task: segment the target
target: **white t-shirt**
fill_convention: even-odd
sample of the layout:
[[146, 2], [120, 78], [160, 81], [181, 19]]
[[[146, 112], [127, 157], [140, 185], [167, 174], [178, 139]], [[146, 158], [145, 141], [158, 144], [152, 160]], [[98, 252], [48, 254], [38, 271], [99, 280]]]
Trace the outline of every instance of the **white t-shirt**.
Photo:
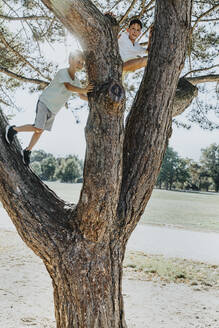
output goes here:
[[134, 59], [138, 57], [146, 56], [146, 51], [144, 48], [140, 46], [138, 42], [136, 42], [135, 41], [134, 46], [131, 40], [129, 39], [129, 35], [127, 32], [123, 32], [119, 38], [118, 41], [119, 48], [120, 54], [121, 57], [123, 62], [125, 62], [129, 60]]
[[59, 111], [64, 105], [68, 100], [72, 94], [72, 91], [70, 91], [65, 87], [64, 83], [69, 83], [74, 86], [79, 87], [81, 87], [80, 81], [76, 78], [72, 80], [68, 72], [68, 71], [67, 67], [63, 69], [59, 70], [56, 74], [54, 78], [45, 90], [44, 90], [39, 98], [40, 101], [45, 104], [50, 111], [54, 114], [57, 114]]

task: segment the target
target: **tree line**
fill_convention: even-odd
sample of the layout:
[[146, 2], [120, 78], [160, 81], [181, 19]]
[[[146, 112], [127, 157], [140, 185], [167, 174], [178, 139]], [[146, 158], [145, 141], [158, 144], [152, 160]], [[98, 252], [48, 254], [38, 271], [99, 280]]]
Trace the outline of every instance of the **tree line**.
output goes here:
[[156, 184], [157, 188], [163, 188], [169, 190], [174, 189], [197, 190], [195, 191], [204, 190], [206, 191], [213, 190], [217, 192], [219, 191], [219, 144], [214, 143], [208, 147], [201, 150], [201, 155], [200, 162], [195, 162], [194, 160], [181, 158], [176, 151], [175, 151], [170, 147], [167, 148], [162, 164], [161, 168]]
[[36, 174], [43, 180], [48, 181], [55, 181], [59, 180], [61, 182], [71, 183], [78, 182], [82, 182], [83, 166], [83, 161], [79, 160], [77, 156], [73, 155], [68, 155], [65, 157], [55, 157], [51, 153], [47, 153], [43, 150], [37, 150], [32, 152], [31, 161], [31, 168], [34, 172]]

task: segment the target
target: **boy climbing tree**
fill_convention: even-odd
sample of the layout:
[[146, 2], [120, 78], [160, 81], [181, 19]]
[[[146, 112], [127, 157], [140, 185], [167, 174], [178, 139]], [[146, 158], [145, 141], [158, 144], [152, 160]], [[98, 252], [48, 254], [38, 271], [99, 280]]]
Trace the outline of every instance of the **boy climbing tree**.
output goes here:
[[141, 33], [142, 28], [142, 24], [140, 20], [138, 19], [134, 19], [130, 21], [130, 23], [128, 29], [119, 36], [118, 42], [120, 54], [121, 57], [123, 62], [123, 72], [134, 71], [138, 69], [142, 68], [146, 66], [147, 62], [146, 54], [147, 50], [140, 45], [136, 40], [137, 40]]
[[36, 110], [36, 115], [34, 124], [30, 124], [19, 126], [12, 126], [8, 125], [6, 128], [5, 137], [6, 140], [10, 145], [13, 140], [15, 135], [19, 132], [34, 132], [31, 139], [29, 144], [23, 151], [23, 159], [24, 163], [28, 166], [30, 162], [31, 151], [39, 139], [42, 134], [44, 130], [51, 131], [56, 115], [68, 100], [73, 92], [78, 94], [81, 99], [87, 100], [87, 93], [92, 91], [93, 87], [91, 83], [86, 87], [82, 89], [80, 82], [76, 76], [76, 72], [82, 69], [84, 65], [84, 57], [81, 51], [77, 50], [69, 55], [69, 67], [59, 70], [49, 85], [42, 93], [37, 103]]
[[[153, 30], [153, 26], [150, 27], [148, 45], [147, 49], [143, 47], [139, 44], [137, 40], [141, 34], [142, 30], [142, 23], [139, 19], [135, 18], [130, 20], [129, 26], [126, 30], [119, 35], [118, 40], [119, 50], [121, 58], [123, 62], [123, 73], [132, 72], [138, 69], [145, 67], [147, 64], [147, 57], [146, 55], [149, 49]], [[104, 15], [109, 15], [115, 18], [114, 14], [108, 12]]]

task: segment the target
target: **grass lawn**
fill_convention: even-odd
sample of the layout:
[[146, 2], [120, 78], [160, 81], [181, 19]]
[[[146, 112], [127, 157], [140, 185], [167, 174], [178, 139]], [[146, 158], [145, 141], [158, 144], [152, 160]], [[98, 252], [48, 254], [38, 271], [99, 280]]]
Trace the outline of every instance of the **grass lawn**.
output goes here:
[[[219, 232], [219, 194], [211, 193], [198, 193], [182, 192], [170, 191], [154, 189], [152, 196], [141, 219], [140, 223], [145, 224], [171, 226], [191, 230]], [[67, 201], [75, 203], [77, 202], [80, 194], [81, 184], [71, 184], [52, 182], [47, 182], [48, 186], [56, 192], [59, 196]]]
[[[161, 190], [155, 189], [142, 217], [140, 223], [153, 225], [170, 226], [191, 230], [219, 232], [219, 193], [197, 193], [181, 192]], [[75, 203], [78, 201], [82, 184], [71, 184], [55, 182], [47, 182], [47, 184], [51, 189], [55, 191], [57, 195], [68, 202]]]
[[207, 193], [194, 193], [184, 192], [168, 191], [155, 189], [143, 215], [141, 219], [141, 223], [149, 224], [166, 225], [192, 230], [219, 232], [219, 194]]

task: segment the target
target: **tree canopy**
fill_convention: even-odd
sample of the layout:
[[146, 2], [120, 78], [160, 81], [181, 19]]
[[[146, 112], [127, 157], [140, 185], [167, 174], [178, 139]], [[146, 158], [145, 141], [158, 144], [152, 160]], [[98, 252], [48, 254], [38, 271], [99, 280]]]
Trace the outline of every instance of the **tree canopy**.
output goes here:
[[[15, 90], [20, 87], [27, 87], [30, 92], [38, 91], [45, 87], [52, 78], [57, 68], [52, 58], [46, 58], [42, 54], [43, 47], [54, 47], [57, 42], [65, 44], [66, 30], [57, 18], [38, 0], [3, 0], [0, 5], [0, 20], [1, 24], [0, 35], [1, 44], [0, 53], [0, 77], [1, 81], [0, 94], [0, 102], [6, 106], [15, 106], [13, 95]], [[203, 1], [193, 0], [192, 24], [185, 65], [181, 75], [199, 89], [199, 98], [195, 89], [191, 90], [189, 105], [192, 99], [196, 97], [187, 116], [190, 121], [198, 122], [202, 127], [211, 129], [219, 127], [217, 120], [218, 114], [218, 83], [219, 79], [218, 68], [219, 39], [218, 34], [219, 8], [218, 1], [214, 0]], [[115, 14], [120, 25], [120, 29], [126, 28], [130, 17], [136, 17], [141, 19], [143, 23], [143, 32], [141, 40], [146, 46], [148, 39], [148, 31], [154, 19], [155, 0], [143, 0], [115, 1], [111, 0], [99, 1], [92, 1], [102, 13], [110, 11]], [[139, 85], [142, 75], [142, 69], [126, 80], [127, 100], [130, 105]], [[204, 99], [202, 95], [211, 92], [211, 98]], [[73, 31], [83, 47], [83, 41], [77, 33]], [[181, 102], [184, 96], [188, 91], [179, 97]], [[216, 115], [215, 119], [210, 115], [212, 111]], [[210, 87], [206, 86], [208, 82], [213, 82]]]

